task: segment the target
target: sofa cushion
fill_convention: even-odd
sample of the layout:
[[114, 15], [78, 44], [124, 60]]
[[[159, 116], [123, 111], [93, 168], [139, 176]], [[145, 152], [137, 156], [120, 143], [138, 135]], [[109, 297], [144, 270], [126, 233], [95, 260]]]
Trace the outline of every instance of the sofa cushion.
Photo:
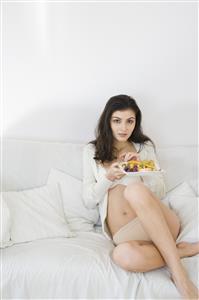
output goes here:
[[31, 241], [37, 239], [57, 237], [73, 237], [75, 234], [71, 232], [70, 228], [66, 221], [63, 210], [63, 206], [58, 186], [55, 184], [53, 185], [46, 185], [41, 187], [25, 190], [19, 191], [3, 192], [2, 194], [8, 206], [10, 212], [11, 220], [11, 239], [14, 243]]
[[77, 179], [70, 175], [56, 169], [51, 169], [47, 180], [48, 184], [58, 183], [60, 188], [61, 193], [63, 202], [65, 215], [70, 226], [73, 231], [89, 231], [93, 230], [93, 226], [97, 223], [99, 216], [98, 208], [90, 209], [86, 208], [83, 202], [82, 197], [82, 181]]
[[179, 217], [181, 222], [181, 226], [180, 233], [177, 239], [177, 242], [181, 241], [185, 241], [194, 242], [198, 240], [198, 198], [195, 194], [195, 193], [191, 187], [187, 182], [183, 182], [183, 183], [179, 185], [174, 189], [167, 194], [167, 196], [163, 199], [168, 201], [171, 208]]
[[0, 248], [4, 248], [4, 247], [12, 245], [11, 237], [10, 232], [11, 227], [10, 212], [8, 207], [3, 197], [0, 198], [1, 216], [0, 221], [1, 225], [0, 236], [0, 242], [1, 240]]

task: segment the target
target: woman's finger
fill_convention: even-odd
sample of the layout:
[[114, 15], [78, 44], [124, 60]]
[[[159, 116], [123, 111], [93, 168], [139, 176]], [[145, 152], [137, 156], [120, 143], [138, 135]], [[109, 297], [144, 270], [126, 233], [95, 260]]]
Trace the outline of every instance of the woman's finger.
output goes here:
[[122, 176], [126, 174], [124, 171], [125, 170], [122, 170], [115, 172], [115, 175], [118, 176]]
[[134, 158], [138, 160], [139, 160], [139, 155], [135, 152], [125, 152], [127, 153], [122, 153], [119, 157], [119, 159], [123, 161], [127, 161], [133, 159]]
[[140, 156], [136, 153], [129, 153], [127, 159], [127, 160], [134, 159], [138, 159], [139, 157]]
[[120, 169], [121, 171], [121, 167], [119, 163], [115, 163], [113, 166], [114, 169], [116, 170]]
[[124, 160], [124, 161], [128, 161], [129, 160], [131, 156], [128, 154], [126, 154]]

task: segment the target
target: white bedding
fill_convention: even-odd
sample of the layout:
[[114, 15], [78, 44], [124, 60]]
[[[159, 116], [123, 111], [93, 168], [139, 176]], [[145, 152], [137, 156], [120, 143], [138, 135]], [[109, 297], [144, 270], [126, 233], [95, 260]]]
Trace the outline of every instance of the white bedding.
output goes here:
[[[84, 298], [105, 297], [123, 297], [125, 291], [128, 285], [131, 281], [131, 295], [133, 295], [139, 284], [140, 279], [140, 275], [134, 274], [131, 276], [122, 270], [118, 271], [118, 267], [112, 263], [109, 254], [113, 247], [112, 243], [105, 239], [102, 234], [93, 232], [82, 232], [75, 238], [62, 238], [39, 240], [31, 242], [15, 245], [6, 249], [3, 254], [3, 268], [7, 275], [4, 283], [3, 298], [35, 298], [52, 298], [67, 297], [76, 298], [80, 297]], [[12, 290], [8, 288], [12, 286]]]
[[[2, 258], [4, 279], [3, 288], [3, 299], [10, 298], [18, 298], [22, 299], [37, 298], [116, 298], [142, 298], [149, 299], [160, 298], [179, 297], [178, 293], [174, 286], [169, 279], [169, 274], [166, 267], [146, 274], [125, 272], [111, 261], [110, 254], [113, 248], [113, 244], [104, 237], [101, 233], [89, 232], [80, 232], [76, 238], [66, 238], [46, 239], [14, 245], [14, 246], [4, 249]], [[195, 262], [193, 258], [189, 258], [189, 265], [190, 269]]]
[[[138, 273], [126, 272], [112, 262], [110, 254], [114, 246], [111, 241], [107, 240], [100, 232], [81, 232], [74, 238], [65, 238], [43, 239], [25, 243], [17, 244], [2, 250], [3, 289], [2, 294], [3, 299], [12, 298], [28, 299], [45, 298], [92, 298], [110, 298], [163, 299], [180, 299], [180, 296], [174, 285], [169, 278], [170, 275], [167, 267], [145, 273]], [[198, 256], [181, 259], [193, 280], [197, 285]]]
[[[156, 299], [180, 299], [180, 295], [169, 277], [169, 272], [166, 267], [146, 273], [138, 273], [126, 272], [112, 262], [110, 255], [114, 245], [101, 234], [99, 226], [98, 232], [93, 231], [87, 232], [78, 232], [77, 237], [67, 238], [51, 238], [16, 244], [1, 250], [2, 275], [1, 282], [1, 293], [2, 299], [40, 299], [71, 298], [76, 299], [80, 298], [101, 299], [107, 298]], [[5, 155], [3, 178], [3, 190], [20, 190], [45, 184], [49, 171], [53, 167], [63, 170], [77, 178], [81, 178], [80, 160], [75, 160], [81, 153], [82, 146], [78, 145], [59, 143], [42, 143], [14, 140], [10, 140], [4, 144], [3, 151]], [[169, 202], [183, 218], [183, 229], [177, 241], [185, 240], [189, 241], [198, 240], [198, 233], [196, 229], [198, 222], [196, 210], [197, 200], [195, 196], [191, 195], [189, 190], [186, 195], [187, 187], [185, 184], [182, 195], [172, 192], [168, 195]], [[183, 148], [172, 149], [167, 153], [168, 149], [162, 149], [161, 158], [163, 169], [168, 166], [167, 173], [170, 188], [186, 179], [179, 168], [180, 161], [189, 156], [186, 175], [193, 178], [196, 170], [194, 153], [196, 149]], [[182, 259], [191, 278], [199, 288], [198, 275], [198, 256]], [[176, 180], [169, 181], [172, 177]]]

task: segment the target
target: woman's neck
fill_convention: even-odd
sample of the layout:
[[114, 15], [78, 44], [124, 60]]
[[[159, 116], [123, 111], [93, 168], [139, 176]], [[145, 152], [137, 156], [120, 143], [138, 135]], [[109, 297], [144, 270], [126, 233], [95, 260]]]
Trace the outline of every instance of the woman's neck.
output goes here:
[[125, 142], [115, 142], [114, 147], [118, 150], [116, 151], [120, 152], [129, 147], [130, 143], [127, 141]]

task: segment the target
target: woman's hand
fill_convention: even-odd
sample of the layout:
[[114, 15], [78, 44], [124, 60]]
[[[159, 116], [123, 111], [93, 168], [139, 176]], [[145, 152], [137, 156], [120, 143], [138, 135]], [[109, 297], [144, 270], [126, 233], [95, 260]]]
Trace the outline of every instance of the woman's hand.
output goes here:
[[125, 173], [122, 168], [118, 162], [114, 162], [116, 163], [112, 163], [107, 171], [106, 176], [109, 180], [113, 181], [117, 179], [121, 179], [124, 175], [125, 177]]
[[122, 161], [136, 160], [140, 160], [139, 157], [138, 153], [134, 152], [124, 152], [126, 153], [122, 153], [119, 157], [119, 160]]

